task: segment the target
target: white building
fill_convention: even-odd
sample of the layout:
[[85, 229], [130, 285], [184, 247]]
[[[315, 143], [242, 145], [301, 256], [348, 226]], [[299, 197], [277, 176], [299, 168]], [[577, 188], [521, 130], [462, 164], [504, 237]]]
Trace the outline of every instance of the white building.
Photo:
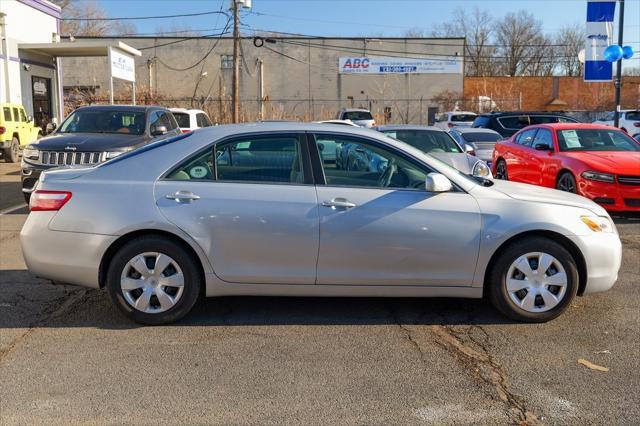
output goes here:
[[28, 49], [22, 49], [21, 45], [29, 43], [49, 43], [59, 40], [59, 28], [61, 9], [51, 2], [44, 0], [0, 0], [0, 102], [6, 102], [22, 104], [28, 115], [33, 116], [37, 125], [49, 122], [54, 118], [61, 119], [63, 112], [59, 75], [56, 71], [60, 60], [49, 55], [37, 53]]

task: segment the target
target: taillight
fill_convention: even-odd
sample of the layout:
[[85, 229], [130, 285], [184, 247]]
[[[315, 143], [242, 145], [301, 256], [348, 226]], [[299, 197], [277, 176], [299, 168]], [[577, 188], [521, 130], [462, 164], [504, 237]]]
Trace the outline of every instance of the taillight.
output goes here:
[[640, 128], [640, 122], [635, 122], [633, 123], [634, 127], [636, 127]]
[[0, 135], [4, 134], [6, 132], [6, 128], [4, 126], [0, 126]]
[[192, 130], [186, 129], [181, 129], [181, 131], [183, 134], [188, 133]]
[[36, 190], [31, 194], [29, 206], [30, 211], [58, 211], [67, 203], [72, 196], [72, 192], [58, 191]]
[[452, 128], [456, 126], [452, 123], [450, 122], [446, 124], [448, 125], [447, 126], [450, 128]]

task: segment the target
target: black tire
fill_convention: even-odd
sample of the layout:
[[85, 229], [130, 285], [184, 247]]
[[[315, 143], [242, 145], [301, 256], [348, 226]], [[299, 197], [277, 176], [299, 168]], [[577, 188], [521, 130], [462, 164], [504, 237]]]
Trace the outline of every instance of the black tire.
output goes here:
[[[560, 244], [545, 237], [528, 237], [528, 238], [513, 242], [503, 250], [487, 275], [488, 280], [485, 284], [485, 290], [488, 298], [496, 309], [506, 316], [517, 321], [532, 323], [541, 323], [549, 321], [561, 315], [570, 305], [577, 293], [579, 283], [578, 270], [575, 261], [569, 252]], [[532, 252], [548, 253], [560, 262], [565, 271], [567, 278], [567, 286], [563, 297], [556, 306], [546, 312], [530, 312], [518, 306], [512, 301], [507, 289], [507, 274], [511, 266], [519, 257]]]
[[575, 179], [573, 175], [569, 172], [564, 172], [558, 176], [556, 184], [556, 189], [567, 192], [572, 193], [577, 193], [577, 184]]
[[496, 168], [496, 174], [495, 178], [497, 179], [504, 180], [508, 180], [508, 174], [506, 162], [501, 159], [497, 161]]
[[[116, 252], [109, 265], [106, 280], [106, 284], [111, 300], [124, 315], [136, 322], [146, 325], [158, 325], [172, 323], [182, 318], [189, 313], [195, 304], [200, 294], [200, 290], [203, 284], [199, 267], [188, 251], [181, 245], [167, 238], [159, 236], [143, 236], [127, 243]], [[169, 256], [178, 264], [184, 276], [183, 294], [173, 307], [163, 312], [157, 313], [146, 313], [136, 309], [127, 302], [121, 288], [121, 275], [128, 262], [136, 256], [148, 252], [157, 252]]]
[[11, 142], [9, 147], [4, 150], [3, 155], [6, 163], [15, 163], [19, 161], [19, 155], [20, 147], [18, 138], [14, 136]]
[[29, 193], [24, 193], [23, 191], [23, 196], [25, 201], [28, 206], [30, 202], [30, 198], [31, 194]]

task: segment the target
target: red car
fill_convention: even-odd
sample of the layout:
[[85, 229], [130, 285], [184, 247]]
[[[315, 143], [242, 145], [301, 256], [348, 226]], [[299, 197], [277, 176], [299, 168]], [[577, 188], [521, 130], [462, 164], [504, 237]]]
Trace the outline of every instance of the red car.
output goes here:
[[508, 139], [497, 143], [494, 148], [492, 170], [495, 178], [543, 186], [580, 194], [594, 201], [610, 211], [640, 211], [640, 144], [622, 131], [608, 126], [592, 124], [561, 123], [530, 126], [523, 129]]

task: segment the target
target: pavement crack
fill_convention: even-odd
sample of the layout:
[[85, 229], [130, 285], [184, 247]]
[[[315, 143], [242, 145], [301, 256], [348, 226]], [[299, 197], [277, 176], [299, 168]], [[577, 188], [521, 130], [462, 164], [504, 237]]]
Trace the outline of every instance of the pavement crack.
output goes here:
[[23, 341], [31, 335], [37, 328], [45, 325], [51, 321], [60, 317], [71, 310], [73, 306], [87, 295], [88, 290], [84, 288], [79, 288], [66, 291], [63, 295], [52, 300], [44, 307], [43, 312], [44, 316], [34, 322], [28, 326], [27, 330], [14, 340], [7, 348], [0, 350], [0, 363]]
[[[479, 349], [473, 347], [462, 340], [460, 332], [454, 330], [450, 327], [439, 325], [432, 325], [431, 331], [435, 337], [435, 342], [452, 354], [478, 374], [479, 378], [494, 389], [499, 399], [508, 406], [510, 412], [518, 425], [536, 426], [542, 424], [538, 416], [528, 410], [523, 399], [511, 390], [505, 373], [500, 365], [494, 360], [489, 351], [486, 331], [479, 326], [471, 326], [465, 334]], [[480, 329], [485, 336], [484, 342], [470, 335], [472, 329]]]
[[406, 325], [402, 324], [395, 311], [391, 308], [389, 308], [393, 322], [399, 328], [402, 333], [403, 338], [413, 347], [419, 356], [421, 361], [424, 365], [428, 365], [425, 355], [419, 343], [415, 340], [411, 331]]

